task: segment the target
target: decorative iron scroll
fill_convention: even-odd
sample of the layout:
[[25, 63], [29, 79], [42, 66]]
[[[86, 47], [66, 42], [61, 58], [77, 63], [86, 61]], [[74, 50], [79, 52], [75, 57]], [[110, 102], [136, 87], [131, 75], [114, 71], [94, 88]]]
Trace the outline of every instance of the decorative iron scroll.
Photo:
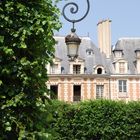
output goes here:
[[78, 19], [71, 19], [67, 17], [65, 11], [67, 7], [71, 6], [70, 11], [70, 13], [75, 14], [77, 13], [79, 9], [78, 5], [74, 2], [70, 2], [66, 4], [63, 8], [62, 12], [63, 16], [65, 19], [73, 24], [73, 26], [72, 30], [75, 31], [74, 26], [75, 23], [78, 22], [79, 22], [84, 19], [87, 15], [89, 11], [90, 7], [90, 5], [89, 0], [87, 0], [87, 10], [84, 16]]

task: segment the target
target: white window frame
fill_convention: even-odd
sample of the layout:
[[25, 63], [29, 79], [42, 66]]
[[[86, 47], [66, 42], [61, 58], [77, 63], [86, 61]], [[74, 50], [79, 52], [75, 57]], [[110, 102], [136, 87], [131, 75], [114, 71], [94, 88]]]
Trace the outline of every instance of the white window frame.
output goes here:
[[[70, 67], [70, 72], [68, 73], [73, 74], [74, 74], [73, 70], [73, 66], [76, 65], [80, 65], [81, 69], [80, 67], [80, 73], [77, 73], [78, 74], [84, 74], [84, 60], [80, 59], [76, 59], [76, 60], [69, 63]], [[75, 73], [75, 74], [76, 74], [76, 73]]]
[[61, 59], [57, 58], [55, 58], [54, 57], [53, 62], [54, 63], [50, 64], [49, 68], [50, 66], [49, 71], [50, 69], [50, 74], [61, 74]]
[[103, 98], [104, 90], [104, 85], [96, 85], [96, 99], [102, 99]]
[[[127, 80], [123, 79], [119, 80], [118, 81], [118, 89], [119, 93], [127, 93], [127, 87], [128, 89]], [[120, 82], [121, 82], [121, 83], [120, 84]]]
[[125, 69], [126, 62], [122, 61], [120, 61], [119, 64], [119, 71], [122, 75], [123, 74], [126, 72], [126, 67]]
[[59, 65], [55, 63], [51, 65], [50, 70], [51, 74], [57, 74], [58, 67]]
[[73, 67], [73, 74], [81, 74], [81, 65], [79, 64], [74, 64]]
[[[114, 69], [115, 67], [115, 73], [120, 74], [124, 74], [128, 73], [128, 62], [127, 61], [123, 59], [120, 59], [114, 62], [115, 66]], [[124, 65], [124, 71], [122, 72], [121, 73], [120, 68], [121, 70], [120, 65], [122, 62]]]

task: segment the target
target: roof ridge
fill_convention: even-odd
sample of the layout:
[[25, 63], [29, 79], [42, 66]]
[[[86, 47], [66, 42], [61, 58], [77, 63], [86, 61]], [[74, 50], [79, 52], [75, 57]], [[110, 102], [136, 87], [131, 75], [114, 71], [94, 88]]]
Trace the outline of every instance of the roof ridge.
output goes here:
[[121, 40], [130, 40], [139, 39], [140, 41], [140, 37], [122, 37], [118, 39]]

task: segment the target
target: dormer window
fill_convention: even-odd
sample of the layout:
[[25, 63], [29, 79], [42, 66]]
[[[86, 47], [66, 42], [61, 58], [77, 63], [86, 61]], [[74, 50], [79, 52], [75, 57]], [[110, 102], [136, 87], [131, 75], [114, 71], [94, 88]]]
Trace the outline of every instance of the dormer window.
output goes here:
[[140, 48], [139, 48], [135, 50], [136, 56], [138, 58], [140, 58]]
[[125, 73], [125, 62], [119, 62], [119, 71], [121, 74]]
[[102, 74], [102, 68], [98, 68], [97, 70], [97, 74]]
[[84, 74], [84, 60], [80, 58], [79, 58], [74, 61], [70, 61], [69, 66], [70, 70], [70, 74]]
[[102, 65], [98, 65], [93, 68], [94, 69], [94, 73], [97, 74], [105, 74], [105, 70], [103, 66]]
[[115, 72], [119, 74], [126, 74], [128, 71], [128, 62], [127, 61], [123, 59], [120, 59], [114, 62], [114, 64]]
[[49, 73], [52, 74], [61, 74], [61, 59], [57, 58], [54, 58], [53, 61], [53, 63], [49, 65], [48, 69], [49, 67]]
[[81, 69], [81, 65], [73, 65], [73, 74], [80, 74]]
[[51, 68], [50, 72], [51, 70], [51, 74], [56, 74], [58, 69], [58, 64], [52, 64], [50, 70]]
[[93, 50], [92, 49], [88, 49], [87, 48], [86, 53], [88, 56], [92, 56], [93, 54]]
[[116, 58], [121, 58], [123, 55], [123, 50], [121, 49], [117, 49], [113, 50], [113, 51], [115, 59]]

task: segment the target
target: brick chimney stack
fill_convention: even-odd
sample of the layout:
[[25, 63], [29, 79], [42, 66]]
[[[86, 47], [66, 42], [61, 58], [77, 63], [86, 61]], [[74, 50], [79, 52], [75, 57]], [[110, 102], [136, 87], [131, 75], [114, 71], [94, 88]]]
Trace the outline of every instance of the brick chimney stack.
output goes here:
[[104, 20], [100, 21], [97, 25], [98, 31], [98, 47], [100, 48], [100, 52], [105, 54], [106, 56], [106, 58], [110, 58], [111, 54], [111, 20], [107, 19], [108, 20]]

